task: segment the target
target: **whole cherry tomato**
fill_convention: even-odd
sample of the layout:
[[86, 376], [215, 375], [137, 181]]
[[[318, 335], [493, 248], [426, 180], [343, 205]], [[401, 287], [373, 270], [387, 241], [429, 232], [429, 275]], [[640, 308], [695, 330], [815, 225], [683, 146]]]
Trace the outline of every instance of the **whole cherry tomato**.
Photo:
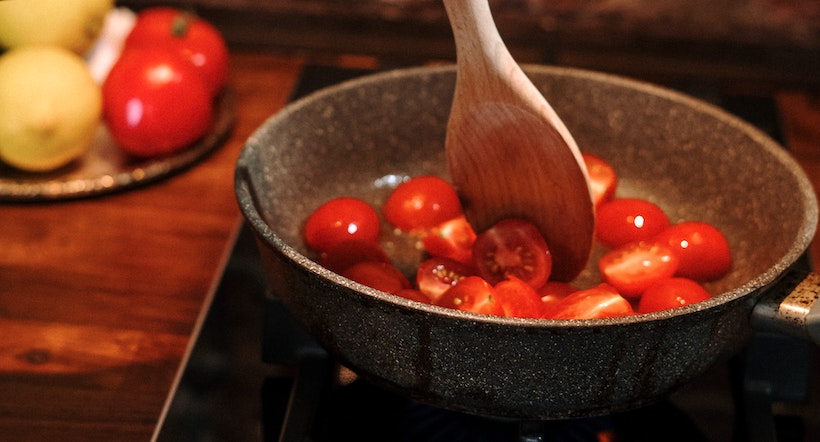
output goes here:
[[650, 239], [670, 225], [668, 218], [661, 208], [649, 201], [635, 198], [621, 198], [604, 203], [597, 209], [595, 232], [597, 238], [604, 245], [611, 248], [615, 248], [631, 242]]
[[102, 87], [104, 118], [111, 135], [122, 149], [136, 156], [146, 157], [170, 153], [187, 146], [203, 136], [212, 125], [213, 117], [212, 99], [206, 86], [194, 68], [175, 53], [162, 49], [136, 49], [122, 53], [121, 57], [113, 66]]
[[479, 275], [492, 284], [496, 284], [512, 275], [522, 280], [534, 288], [539, 288], [548, 280], [552, 267], [552, 257], [547, 244], [537, 228], [531, 223], [522, 219], [510, 218], [502, 220], [478, 235], [474, 243], [473, 252], [474, 261]]
[[359, 240], [377, 242], [380, 235], [380, 222], [377, 212], [366, 202], [358, 198], [346, 197], [339, 197], [326, 202], [313, 211], [306, 221], [304, 227], [304, 235], [307, 245], [314, 250], [322, 252], [330, 250], [333, 246], [344, 241], [353, 240]]
[[598, 207], [605, 202], [612, 200], [615, 196], [617, 186], [618, 182], [618, 178], [615, 170], [611, 165], [601, 158], [595, 155], [588, 153], [583, 153], [582, 155], [587, 169], [590, 181], [590, 187], [595, 206]]
[[125, 51], [135, 48], [149, 48], [156, 47], [169, 49], [178, 53], [196, 67], [205, 81], [212, 96], [216, 95], [227, 82], [229, 69], [229, 51], [222, 35], [213, 25], [191, 13], [170, 7], [156, 7], [143, 10], [139, 13], [135, 24], [124, 43], [123, 50]]
[[503, 310], [500, 304], [495, 300], [495, 290], [489, 283], [480, 277], [476, 276], [470, 276], [461, 280], [442, 295], [433, 304], [458, 310], [491, 315], [503, 315]]
[[441, 223], [462, 215], [461, 203], [455, 190], [447, 181], [435, 176], [418, 176], [402, 183], [395, 188], [384, 203], [383, 210], [387, 220], [402, 231], [409, 232], [432, 228]]
[[680, 259], [680, 265], [675, 275], [701, 281], [709, 281], [717, 279], [729, 272], [732, 266], [732, 258], [728, 241], [721, 231], [712, 225], [704, 222], [696, 221], [688, 221], [671, 226], [658, 234], [653, 241], [669, 246]]
[[629, 298], [639, 298], [644, 290], [655, 282], [672, 277], [679, 266], [679, 259], [669, 247], [651, 242], [633, 242], [604, 254], [599, 261], [599, 270], [604, 281], [612, 286], [622, 295]]
[[645, 313], [671, 309], [703, 301], [709, 299], [711, 296], [708, 291], [697, 282], [687, 278], [673, 277], [654, 283], [645, 290], [638, 303], [638, 312]]

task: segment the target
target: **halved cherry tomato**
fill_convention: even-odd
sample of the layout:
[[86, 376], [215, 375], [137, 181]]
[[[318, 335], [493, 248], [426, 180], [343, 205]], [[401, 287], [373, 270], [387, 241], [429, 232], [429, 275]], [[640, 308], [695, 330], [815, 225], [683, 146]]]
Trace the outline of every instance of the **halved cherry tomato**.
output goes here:
[[378, 214], [369, 204], [362, 200], [350, 197], [340, 197], [326, 202], [317, 208], [307, 219], [304, 228], [304, 234], [307, 245], [316, 251], [326, 251], [339, 242], [355, 239], [374, 242], [378, 241], [380, 233], [380, 222]]
[[651, 239], [670, 225], [668, 218], [661, 208], [649, 201], [636, 198], [621, 198], [604, 203], [597, 209], [595, 232], [597, 238], [604, 245], [611, 248], [615, 248], [631, 242]]
[[438, 300], [433, 302], [437, 305], [458, 310], [491, 315], [503, 315], [503, 310], [501, 306], [495, 299], [495, 290], [488, 282], [477, 276], [470, 276], [463, 279], [444, 293]]
[[583, 153], [582, 155], [586, 165], [590, 181], [590, 187], [595, 206], [598, 207], [603, 203], [612, 200], [615, 196], [618, 180], [615, 169], [608, 163], [598, 156], [588, 153]]
[[537, 228], [531, 223], [522, 219], [510, 218], [499, 222], [477, 236], [473, 249], [473, 257], [479, 275], [493, 285], [511, 276], [522, 280], [534, 288], [539, 288], [548, 280], [552, 267], [552, 256], [544, 239]]
[[144, 48], [123, 52], [112, 68], [102, 86], [104, 118], [112, 137], [123, 150], [135, 156], [148, 157], [171, 153], [189, 145], [203, 136], [211, 126], [214, 118], [212, 98], [204, 81], [192, 65], [173, 52], [163, 48]]
[[579, 290], [569, 283], [560, 281], [547, 281], [542, 287], [537, 290], [538, 295], [541, 297], [542, 304], [546, 310], [550, 310], [563, 299], [575, 292]]
[[441, 295], [461, 280], [468, 276], [474, 275], [473, 268], [457, 261], [441, 257], [433, 257], [422, 262], [419, 266], [417, 272], [416, 281], [418, 289], [428, 297], [434, 301], [438, 299]]
[[717, 279], [729, 272], [732, 266], [732, 258], [728, 241], [721, 231], [712, 225], [704, 222], [694, 221], [688, 221], [671, 226], [655, 236], [654, 241], [669, 246], [680, 259], [680, 265], [675, 275], [701, 281], [709, 281]]
[[324, 267], [337, 273], [341, 273], [354, 264], [365, 261], [390, 262], [389, 257], [380, 245], [376, 241], [357, 239], [346, 239], [329, 247], [326, 251], [322, 253], [319, 263]]
[[341, 275], [347, 278], [372, 288], [389, 293], [396, 293], [402, 290], [411, 288], [411, 284], [405, 275], [398, 269], [389, 263], [369, 261], [365, 261], [353, 265], [345, 270]]
[[545, 305], [541, 300], [541, 296], [528, 284], [513, 276], [498, 283], [494, 287], [496, 294], [496, 299], [503, 309], [504, 315], [509, 317], [530, 318], [541, 318], [545, 316], [547, 310]]
[[711, 297], [708, 291], [697, 282], [688, 278], [674, 277], [656, 282], [647, 288], [642, 295], [638, 304], [638, 312], [645, 313], [671, 309], [707, 300]]
[[635, 242], [626, 245], [605, 254], [599, 261], [599, 270], [604, 281], [612, 286], [622, 295], [629, 298], [638, 298], [646, 288], [658, 281], [672, 277], [679, 266], [679, 259], [669, 247], [651, 242]]
[[631, 315], [634, 311], [630, 303], [613, 287], [603, 283], [592, 288], [575, 292], [562, 299], [549, 313], [549, 319], [584, 319], [607, 318]]
[[384, 203], [383, 210], [387, 221], [403, 231], [408, 232], [431, 228], [443, 222], [454, 218], [462, 214], [462, 207], [456, 191], [447, 181], [435, 176], [418, 176], [410, 179], [397, 186]]
[[151, 7], [140, 12], [134, 25], [123, 45], [124, 51], [136, 48], [160, 47], [172, 50], [194, 66], [208, 86], [209, 93], [213, 96], [227, 83], [229, 66], [229, 51], [221, 33], [212, 24], [189, 12], [169, 7]]
[[422, 239], [423, 246], [428, 253], [434, 256], [450, 258], [468, 265], [473, 265], [473, 257], [472, 248], [476, 238], [476, 234], [464, 215], [462, 215], [439, 224], [428, 231]]

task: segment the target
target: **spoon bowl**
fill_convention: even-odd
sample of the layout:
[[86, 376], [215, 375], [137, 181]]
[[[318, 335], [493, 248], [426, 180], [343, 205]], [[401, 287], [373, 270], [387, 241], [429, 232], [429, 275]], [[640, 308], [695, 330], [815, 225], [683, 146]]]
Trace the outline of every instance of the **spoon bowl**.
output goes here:
[[494, 24], [488, 2], [484, 0], [443, 0], [452, 27], [457, 49], [457, 71], [455, 91], [447, 128], [445, 149], [451, 177], [462, 199], [466, 216], [477, 231], [483, 231], [502, 219], [514, 217], [528, 220], [538, 227], [548, 244], [553, 257], [552, 279], [566, 281], [574, 279], [585, 267], [591, 251], [594, 225], [594, 207], [589, 189], [586, 169], [578, 146], [562, 121], [514, 60], [505, 46]]

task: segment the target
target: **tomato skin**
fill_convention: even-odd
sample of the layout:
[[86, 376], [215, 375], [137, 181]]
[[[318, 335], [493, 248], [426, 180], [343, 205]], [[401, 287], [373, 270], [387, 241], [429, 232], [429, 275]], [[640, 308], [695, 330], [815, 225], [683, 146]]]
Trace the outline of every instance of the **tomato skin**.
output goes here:
[[339, 197], [326, 202], [313, 211], [306, 221], [304, 227], [304, 235], [306, 243], [310, 248], [322, 252], [327, 251], [335, 245], [343, 241], [354, 240], [377, 242], [380, 234], [380, 221], [377, 212], [367, 203], [361, 199], [350, 197]]
[[562, 300], [574, 292], [578, 291], [578, 289], [569, 283], [560, 281], [548, 281], [536, 291], [541, 298], [544, 310], [548, 311], [552, 309]]
[[475, 274], [473, 268], [457, 261], [441, 257], [433, 257], [422, 262], [418, 268], [416, 278], [416, 284], [419, 290], [432, 300], [434, 301], [441, 297], [444, 293], [461, 280], [467, 277]]
[[227, 83], [229, 70], [229, 52], [225, 41], [220, 32], [210, 23], [191, 13], [170, 7], [154, 7], [143, 10], [139, 13], [135, 24], [125, 41], [123, 47], [123, 51], [138, 48], [162, 47], [178, 53], [196, 68], [206, 83], [211, 97], [215, 96]]
[[596, 213], [595, 235], [602, 244], [611, 248], [616, 248], [628, 243], [650, 239], [668, 227], [670, 223], [667, 216], [660, 207], [646, 200], [635, 198], [620, 198], [601, 204]]
[[462, 215], [462, 207], [457, 194], [453, 186], [443, 179], [436, 176], [417, 176], [399, 184], [388, 197], [383, 206], [383, 210], [386, 220], [404, 232], [410, 232], [429, 229], [439, 224]]
[[472, 248], [477, 236], [471, 225], [470, 225], [465, 216], [461, 215], [437, 225], [429, 230], [422, 238], [422, 243], [426, 251], [433, 256], [446, 257], [460, 262], [472, 266], [473, 262], [473, 255]]
[[463, 279], [445, 292], [441, 297], [434, 301], [434, 304], [440, 306], [458, 310], [490, 315], [503, 315], [503, 310], [501, 306], [495, 299], [496, 294], [493, 286], [483, 279], [477, 276], [470, 276]]
[[705, 222], [695, 221], [688, 221], [673, 225], [656, 235], [653, 241], [669, 246], [680, 259], [680, 265], [676, 273], [677, 276], [693, 279], [697, 281], [709, 281], [719, 279], [731, 270], [733, 260], [727, 239], [719, 229]]
[[372, 288], [389, 293], [396, 293], [402, 290], [411, 288], [411, 284], [405, 275], [393, 265], [389, 263], [369, 261], [364, 261], [353, 265], [345, 270], [341, 275], [347, 278]]
[[390, 259], [379, 243], [374, 241], [358, 239], [346, 239], [332, 245], [321, 254], [319, 263], [324, 267], [337, 273], [341, 273], [349, 267], [362, 261], [390, 262]]
[[534, 288], [539, 288], [548, 280], [552, 267], [552, 256], [546, 243], [539, 230], [530, 222], [514, 218], [510, 218], [500, 221], [487, 230], [479, 234], [474, 242], [473, 253], [474, 263], [479, 275], [492, 284], [496, 284], [512, 276], [522, 280]]
[[671, 309], [703, 301], [709, 299], [711, 296], [707, 290], [695, 281], [687, 278], [673, 277], [654, 283], [645, 290], [638, 303], [638, 313], [646, 313]]
[[599, 261], [599, 270], [604, 281], [612, 286], [623, 296], [631, 299], [640, 297], [644, 290], [655, 282], [672, 277], [675, 273], [679, 264], [679, 259], [669, 247], [651, 242], [634, 242], [611, 251], [603, 255]]
[[615, 288], [605, 283], [603, 283], [595, 287], [575, 292], [567, 296], [555, 305], [549, 312], [547, 317], [553, 319], [590, 319], [619, 317], [634, 314], [634, 310], [628, 300], [621, 296]]
[[431, 300], [419, 290], [411, 288], [405, 288], [392, 293], [396, 295], [410, 300], [427, 304], [431, 304]]
[[547, 310], [545, 305], [542, 301], [540, 295], [528, 284], [515, 277], [511, 277], [498, 283], [494, 287], [496, 294], [496, 299], [503, 309], [504, 315], [509, 317], [530, 318], [541, 318], [545, 317]]
[[113, 138], [123, 150], [135, 156], [146, 157], [170, 153], [187, 146], [203, 136], [213, 123], [213, 105], [208, 90], [196, 71], [177, 55], [163, 49], [142, 49], [125, 52], [113, 66], [102, 86], [104, 118]]
[[595, 207], [600, 207], [600, 205], [614, 199], [618, 182], [618, 177], [614, 168], [607, 162], [600, 157], [596, 155], [588, 153], [583, 153], [582, 156], [586, 165], [590, 181], [590, 187]]

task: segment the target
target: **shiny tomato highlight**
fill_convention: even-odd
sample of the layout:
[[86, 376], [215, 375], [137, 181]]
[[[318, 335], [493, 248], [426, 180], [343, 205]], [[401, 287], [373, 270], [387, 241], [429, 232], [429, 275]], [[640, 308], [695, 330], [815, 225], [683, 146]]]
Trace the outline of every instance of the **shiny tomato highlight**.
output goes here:
[[112, 68], [102, 87], [104, 119], [113, 138], [124, 151], [139, 157], [147, 157], [171, 153], [189, 145], [203, 136], [213, 123], [213, 103], [207, 87], [193, 67], [174, 53], [163, 49], [140, 49], [124, 52]]
[[341, 197], [326, 202], [311, 213], [304, 225], [304, 237], [308, 246], [314, 250], [322, 252], [328, 251], [335, 245], [344, 241], [357, 240], [375, 242], [379, 240], [381, 226], [378, 214], [368, 203], [358, 198], [346, 197]]
[[504, 311], [500, 304], [495, 300], [495, 289], [485, 280], [477, 276], [470, 276], [463, 279], [449, 289], [438, 299], [433, 302], [437, 305], [458, 310], [491, 315], [503, 315]]
[[709, 281], [721, 278], [731, 270], [732, 264], [732, 257], [728, 241], [721, 231], [712, 225], [704, 222], [696, 221], [688, 221], [671, 226], [658, 234], [653, 241], [669, 246], [679, 258], [680, 262], [676, 275], [700, 281]]
[[435, 176], [418, 176], [410, 179], [398, 185], [388, 197], [383, 206], [383, 211], [387, 221], [403, 231], [408, 232], [430, 229], [444, 222], [462, 215], [462, 207], [456, 191], [447, 181]]
[[597, 209], [596, 216], [595, 234], [598, 240], [604, 245], [611, 248], [615, 248], [628, 243], [650, 239], [670, 225], [667, 215], [655, 204], [646, 200], [635, 198], [621, 198], [604, 203]]
[[656, 282], [647, 288], [642, 295], [638, 304], [638, 313], [646, 313], [672, 309], [707, 300], [711, 297], [708, 291], [697, 282], [687, 278], [673, 277]]
[[599, 261], [599, 270], [604, 281], [612, 286], [623, 296], [629, 298], [638, 298], [649, 286], [658, 281], [672, 277], [679, 266], [679, 260], [669, 247], [649, 242], [637, 242], [628, 244], [605, 254]]
[[550, 310], [547, 317], [553, 319], [585, 319], [608, 318], [632, 315], [634, 310], [629, 302], [613, 287], [604, 283], [595, 287], [575, 292], [565, 297]]

